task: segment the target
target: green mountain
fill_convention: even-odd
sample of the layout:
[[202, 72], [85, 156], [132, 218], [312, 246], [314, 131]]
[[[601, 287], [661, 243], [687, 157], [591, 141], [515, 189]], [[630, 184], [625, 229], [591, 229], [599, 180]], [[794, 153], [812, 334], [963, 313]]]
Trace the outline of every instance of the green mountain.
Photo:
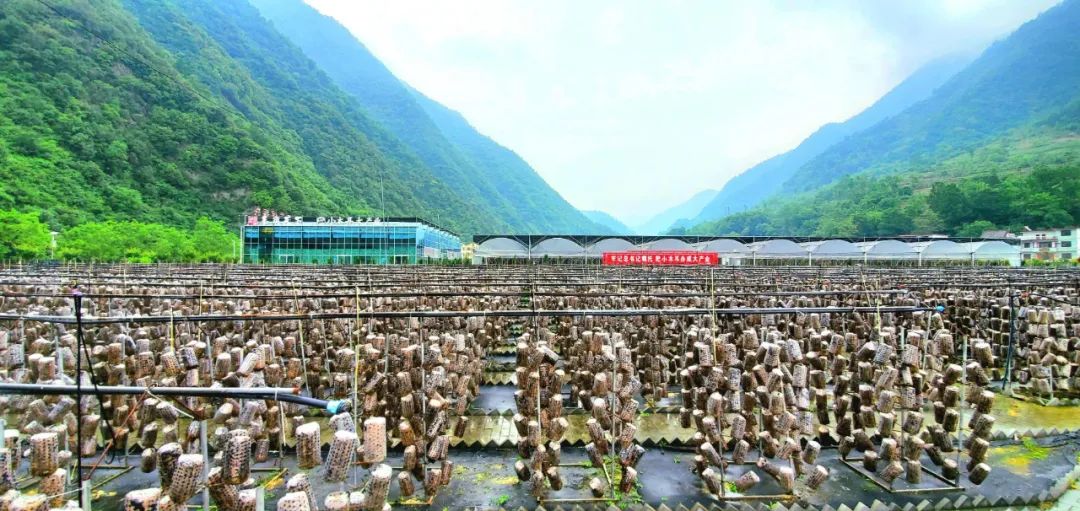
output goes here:
[[690, 228], [692, 234], [717, 234], [853, 236], [940, 232], [971, 235], [990, 227], [1053, 227], [1080, 223], [1080, 117], [1080, 41], [1074, 35], [1080, 23], [1080, 0], [1069, 0], [1040, 15], [994, 45], [929, 96], [901, 112], [835, 144], [800, 167], [782, 187], [784, 194], [768, 205]]
[[700, 209], [700, 213], [684, 224], [691, 225], [719, 218], [751, 208], [780, 191], [782, 185], [788, 180], [806, 163], [848, 137], [901, 112], [908, 107], [924, 99], [972, 60], [966, 56], [949, 56], [932, 61], [920, 68], [865, 110], [844, 122], [826, 124], [800, 143], [796, 148], [761, 162], [728, 181], [714, 199]]
[[992, 45], [977, 59], [938, 89], [930, 97], [899, 114], [832, 147], [803, 166], [784, 185], [784, 191], [804, 191], [832, 182], [846, 175], [867, 171], [883, 173], [907, 170], [945, 159], [982, 146], [1007, 134], [1009, 131], [1061, 112], [1062, 108], [1080, 96], [1080, 39], [1076, 35], [1080, 22], [1080, 1], [1068, 0], [1020, 27], [1007, 38]]
[[130, 14], [115, 2], [10, 0], [0, 3], [0, 209], [37, 209], [54, 228], [100, 219], [135, 219], [190, 225], [202, 213], [233, 222], [244, 208], [256, 204], [305, 213], [320, 211], [371, 211], [365, 196], [355, 197], [330, 185], [296, 141], [279, 128], [260, 124], [175, 67], [173, 55], [155, 43]]
[[519, 156], [478, 132], [458, 113], [423, 95], [398, 79], [360, 42], [346, 29], [333, 19], [322, 15], [301, 0], [251, 0], [254, 4], [275, 27], [304, 51], [344, 91], [350, 95], [376, 120], [412, 150], [434, 173], [477, 208], [506, 221], [514, 232], [554, 232], [577, 233], [603, 231], [561, 197]]
[[[171, 53], [179, 70], [228, 101], [231, 106], [284, 139], [292, 139], [330, 184], [348, 195], [363, 197], [371, 209], [388, 214], [423, 216], [467, 232], [489, 222], [435, 175], [406, 147], [373, 120], [292, 44], [277, 32], [250, 5], [243, 1], [179, 0], [172, 2], [149, 2], [126, 0], [124, 4], [156, 42]], [[456, 211], [454, 217], [440, 215], [448, 208]]]
[[[0, 209], [37, 210], [54, 229], [97, 220], [136, 220], [188, 227], [204, 214], [233, 225], [244, 210], [256, 205], [296, 214], [422, 216], [462, 233], [539, 230], [557, 227], [567, 231], [597, 231], [595, 226], [569, 205], [539, 200], [559, 196], [530, 169], [524, 186], [501, 193], [496, 182], [472, 163], [471, 156], [446, 139], [411, 90], [399, 84], [416, 117], [401, 122], [426, 121], [429, 138], [403, 137], [354, 95], [343, 88], [245, 0], [13, 0], [0, 3]], [[448, 171], [431, 156], [443, 153], [453, 167]], [[511, 174], [517, 169], [490, 168], [484, 171]]]
[[633, 230], [629, 227], [613, 216], [605, 212], [597, 210], [585, 210], [581, 212], [592, 221], [605, 227], [615, 234], [632, 234]]

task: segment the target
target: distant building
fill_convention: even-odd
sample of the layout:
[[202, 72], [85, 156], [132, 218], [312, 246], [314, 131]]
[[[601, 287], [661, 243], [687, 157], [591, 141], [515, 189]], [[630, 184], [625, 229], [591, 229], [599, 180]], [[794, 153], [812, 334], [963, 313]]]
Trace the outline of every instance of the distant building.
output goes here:
[[467, 261], [471, 261], [475, 254], [478, 244], [476, 243], [468, 243], [462, 245], [461, 250], [461, 259]]
[[1023, 260], [1036, 260], [1047, 261], [1070, 260], [1077, 258], [1080, 248], [1080, 226], [1069, 227], [1041, 230], [1026, 229], [1020, 233], [1021, 247], [1021, 256]]
[[437, 260], [457, 259], [461, 257], [461, 240], [456, 234], [417, 218], [305, 218], [258, 211], [247, 217], [243, 228], [243, 261], [247, 263], [376, 264], [414, 264]]
[[1018, 236], [1006, 230], [987, 230], [982, 232], [981, 237], [983, 239], [1009, 240], [1018, 238]]

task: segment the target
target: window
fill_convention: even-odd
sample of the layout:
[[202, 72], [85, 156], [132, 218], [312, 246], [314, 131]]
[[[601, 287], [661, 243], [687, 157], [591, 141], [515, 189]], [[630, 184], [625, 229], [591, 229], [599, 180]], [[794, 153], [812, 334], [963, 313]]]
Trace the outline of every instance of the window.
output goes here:
[[1023, 244], [1023, 248], [1031, 248], [1031, 243], [1029, 242], [1024, 242]]
[[1072, 254], [1068, 252], [1061, 253], [1062, 260], [1071, 260], [1072, 258]]
[[1061, 236], [1070, 236], [1072, 235], [1071, 230], [1061, 230]]
[[1060, 245], [1061, 248], [1068, 248], [1072, 247], [1071, 241], [1062, 241]]
[[1023, 254], [1022, 257], [1025, 260], [1031, 259], [1031, 254]]

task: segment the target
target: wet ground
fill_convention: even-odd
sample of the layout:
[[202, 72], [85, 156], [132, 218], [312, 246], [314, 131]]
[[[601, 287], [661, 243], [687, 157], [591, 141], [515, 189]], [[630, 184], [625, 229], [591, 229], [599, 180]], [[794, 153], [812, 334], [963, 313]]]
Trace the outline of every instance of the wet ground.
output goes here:
[[[916, 489], [899, 479], [891, 486], [900, 492], [890, 493], [873, 482], [857, 462], [852, 468], [838, 460], [836, 450], [824, 449], [818, 462], [830, 470], [830, 478], [817, 492], [799, 486], [795, 500], [804, 504], [853, 507], [860, 502], [869, 503], [875, 500], [902, 505], [954, 495], [996, 497], [1037, 494], [1048, 489], [1076, 465], [1080, 447], [1080, 434], [1060, 434], [1033, 441], [1004, 440], [993, 443], [989, 464], [995, 468], [984, 484], [976, 488], [963, 478], [959, 491], [926, 473]], [[585, 422], [590, 416], [568, 404], [566, 417], [571, 424], [564, 442], [561, 471], [565, 486], [560, 492], [548, 491], [544, 504], [601, 504], [608, 502], [623, 507], [638, 503], [673, 506], [716, 501], [704, 491], [701, 480], [689, 471], [694, 453], [669, 446], [687, 443], [694, 431], [679, 426], [677, 393], [644, 403], [638, 421], [638, 440], [650, 446], [638, 467], [640, 486], [625, 496], [609, 490], [610, 501], [592, 499], [587, 484], [592, 477], [604, 477], [603, 471], [589, 467], [582, 447], [587, 437]], [[402, 500], [396, 481], [392, 486], [391, 501], [404, 508], [457, 509], [465, 507], [534, 507], [541, 503], [529, 494], [528, 485], [519, 483], [512, 467], [518, 453], [510, 448], [479, 448], [480, 444], [509, 446], [518, 439], [510, 416], [515, 410], [512, 384], [486, 384], [470, 408], [470, 422], [465, 434], [453, 442], [450, 458], [456, 465], [450, 486], [442, 489], [429, 505], [422, 495]], [[999, 395], [994, 403], [995, 429], [1009, 434], [1055, 428], [1060, 431], [1080, 429], [1080, 408], [1047, 406]], [[94, 473], [96, 509], [119, 509], [126, 491], [158, 485], [156, 473], [144, 474], [138, 470], [138, 456], [127, 459], [134, 470], [123, 473], [115, 469], [100, 469]], [[252, 482], [265, 485], [267, 509], [274, 509], [274, 503], [283, 493], [283, 481], [297, 472], [294, 455], [257, 465]], [[732, 498], [776, 500], [783, 497], [779, 484], [754, 466], [730, 466], [724, 477], [732, 481], [749, 469], [757, 472], [763, 481], [744, 496], [728, 495]], [[357, 489], [366, 479], [366, 469], [356, 466], [346, 484], [325, 484], [319, 468], [311, 471], [316, 493], [323, 497], [332, 491]], [[389, 464], [400, 467], [400, 452], [391, 451]], [[924, 456], [923, 467], [937, 472], [937, 468]], [[1073, 491], [1062, 505], [1080, 499]], [[505, 355], [498, 361], [512, 363], [513, 355]], [[189, 504], [201, 504], [201, 495], [196, 495]], [[329, 439], [330, 428], [324, 427], [324, 440]], [[422, 494], [422, 485], [417, 482], [418, 494]], [[610, 475], [617, 486], [618, 475]], [[922, 490], [914, 493], [903, 492], [909, 489]]]
[[[902, 505], [954, 495], [996, 497], [1036, 494], [1048, 489], [1072, 468], [1080, 451], [1080, 438], [1074, 435], [1047, 438], [1035, 443], [997, 442], [991, 450], [991, 464], [995, 468], [983, 485], [977, 487], [962, 478], [962, 490], [945, 492], [889, 493], [877, 486], [860, 471], [841, 464], [835, 450], [824, 450], [819, 461], [831, 471], [829, 479], [817, 492], [798, 486], [798, 501], [804, 504], [854, 507], [857, 503], [877, 500]], [[391, 502], [430, 509], [501, 506], [534, 508], [540, 503], [529, 494], [528, 484], [518, 482], [513, 469], [516, 451], [508, 449], [452, 449], [449, 458], [455, 463], [454, 476], [449, 486], [442, 489], [428, 506], [423, 499], [421, 485], [417, 484], [418, 494], [414, 499], [401, 499], [397, 483], [392, 485]], [[621, 507], [644, 502], [654, 506], [713, 502], [716, 498], [706, 494], [698, 477], [690, 473], [693, 453], [656, 447], [648, 450], [638, 466], [640, 484], [637, 490], [611, 501]], [[547, 491], [546, 504], [573, 503], [564, 499], [583, 499], [580, 504], [594, 503], [586, 485], [592, 477], [604, 477], [603, 471], [589, 467], [583, 448], [564, 448], [560, 470], [565, 481], [562, 491]], [[157, 473], [145, 474], [136, 469], [122, 477], [103, 485], [96, 493], [95, 509], [118, 509], [125, 493], [129, 490], [157, 485]], [[271, 481], [266, 486], [267, 509], [273, 509], [273, 504], [284, 492], [282, 481], [297, 471], [294, 456], [255, 466], [267, 471], [253, 472], [253, 478]], [[324, 483], [320, 467], [309, 471], [316, 495], [324, 496], [333, 491], [358, 489], [366, 478], [366, 469], [355, 467], [346, 483]], [[784, 492], [774, 480], [754, 466], [731, 466], [724, 476], [731, 481], [747, 470], [756, 471], [763, 481], [746, 493], [751, 497], [779, 496]], [[923, 489], [947, 487], [944, 483], [924, 474]], [[392, 466], [400, 467], [400, 453], [392, 452], [388, 460]], [[109, 476], [109, 471], [97, 471], [94, 481], [100, 481]], [[893, 484], [896, 490], [911, 488], [900, 479]], [[277, 468], [286, 469], [282, 477], [274, 478]], [[201, 504], [201, 495], [197, 495], [188, 504]], [[936, 469], [928, 459], [922, 459], [925, 467]], [[138, 465], [135, 457], [129, 460], [132, 465]], [[734, 499], [745, 497], [732, 493]]]

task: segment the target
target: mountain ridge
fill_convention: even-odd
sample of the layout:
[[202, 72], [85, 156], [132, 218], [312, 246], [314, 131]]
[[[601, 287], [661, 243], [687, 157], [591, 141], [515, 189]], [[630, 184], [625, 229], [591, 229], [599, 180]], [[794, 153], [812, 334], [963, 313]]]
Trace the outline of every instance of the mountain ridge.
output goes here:
[[1080, 0], [1066, 0], [1022, 25], [1009, 35], [988, 47], [979, 57], [937, 89], [931, 96], [900, 113], [835, 145], [805, 164], [782, 187], [785, 192], [807, 191], [834, 181], [843, 176], [865, 171], [888, 173], [943, 160], [969, 150], [980, 147], [1041, 116], [1050, 115], [1076, 98], [1080, 83], [1080, 41], [1075, 36], [1076, 27], [1080, 25]]
[[347, 29], [331, 17], [324, 15], [300, 0], [250, 0], [257, 10], [327, 73], [341, 89], [355, 98], [371, 115], [408, 146], [445, 182], [449, 183], [454, 190], [493, 217], [505, 218], [508, 229], [524, 233], [550, 231], [564, 232], [593, 231], [598, 228], [556, 192], [519, 156], [477, 131], [458, 113], [429, 98], [398, 78]]
[[820, 236], [891, 236], [910, 233], [943, 233], [975, 237], [986, 229], [1052, 228], [1080, 223], [1080, 129], [1080, 42], [1074, 32], [1080, 24], [1080, 0], [1067, 0], [1034, 18], [991, 46], [924, 99], [893, 116], [839, 142], [803, 165], [781, 188], [782, 194], [768, 204], [717, 220], [701, 223], [689, 229], [692, 234], [788, 235], [795, 233]]
[[634, 230], [637, 234], [643, 234], [648, 235], [661, 234], [671, 228], [680, 220], [696, 216], [706, 204], [714, 198], [719, 191], [712, 189], [705, 189], [696, 193], [689, 198], [654, 215], [645, 221], [635, 225]]
[[703, 207], [701, 213], [686, 223], [690, 225], [720, 218], [753, 207], [780, 191], [783, 185], [806, 163], [829, 148], [856, 133], [901, 112], [905, 108], [929, 96], [935, 88], [939, 86], [975, 57], [967, 55], [951, 55], [936, 59], [922, 66], [861, 112], [844, 121], [827, 123], [816, 130], [792, 149], [763, 161], [741, 173], [727, 182], [713, 201]]
[[628, 226], [610, 214], [599, 210], [583, 210], [582, 213], [593, 222], [605, 227], [610, 230], [612, 234], [625, 235], [633, 234], [634, 231]]

